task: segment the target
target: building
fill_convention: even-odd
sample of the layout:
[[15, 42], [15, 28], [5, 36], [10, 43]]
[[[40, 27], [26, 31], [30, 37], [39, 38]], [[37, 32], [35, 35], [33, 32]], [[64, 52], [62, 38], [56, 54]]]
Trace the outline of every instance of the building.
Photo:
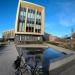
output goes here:
[[43, 36], [43, 40], [45, 41], [49, 41], [49, 35], [51, 35], [45, 32]]
[[74, 42], [75, 44], [75, 32], [72, 33], [72, 39], [71, 37], [72, 42]]
[[13, 28], [12, 30], [8, 30], [3, 32], [3, 39], [6, 41], [11, 40], [9, 41], [13, 41], [15, 37], [15, 30]]
[[56, 36], [50, 35], [49, 37], [49, 41], [54, 41], [55, 42], [59, 40], [60, 39]]
[[72, 35], [72, 38], [75, 39], [75, 31]]
[[44, 41], [50, 41], [55, 42], [59, 42], [60, 38], [56, 36], [50, 35], [52, 34], [45, 33], [43, 37]]
[[44, 7], [30, 2], [20, 0], [18, 4], [18, 7], [16, 16], [15, 31], [15, 40], [16, 42], [23, 41], [23, 42], [26, 41], [42, 41], [42, 37], [44, 34]]

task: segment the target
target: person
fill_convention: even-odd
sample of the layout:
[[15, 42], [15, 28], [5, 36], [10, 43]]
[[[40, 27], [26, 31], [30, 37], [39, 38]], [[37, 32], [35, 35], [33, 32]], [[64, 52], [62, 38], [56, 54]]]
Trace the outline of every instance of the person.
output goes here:
[[15, 65], [15, 69], [21, 68], [20, 67], [21, 61], [21, 57], [19, 56], [17, 56], [17, 58], [14, 63]]

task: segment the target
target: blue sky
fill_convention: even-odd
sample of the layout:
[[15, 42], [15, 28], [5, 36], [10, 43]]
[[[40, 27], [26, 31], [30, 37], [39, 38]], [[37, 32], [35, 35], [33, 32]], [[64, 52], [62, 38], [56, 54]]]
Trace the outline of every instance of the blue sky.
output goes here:
[[[71, 31], [70, 32], [71, 28], [73, 28], [75, 32], [75, 0], [27, 0], [27, 1], [42, 5], [43, 6], [45, 7], [45, 32], [47, 32], [54, 35], [59, 36], [70, 35]], [[2, 36], [2, 32], [6, 30], [13, 29], [15, 26], [16, 10], [17, 11], [18, 0], [0, 0], [0, 37]]]

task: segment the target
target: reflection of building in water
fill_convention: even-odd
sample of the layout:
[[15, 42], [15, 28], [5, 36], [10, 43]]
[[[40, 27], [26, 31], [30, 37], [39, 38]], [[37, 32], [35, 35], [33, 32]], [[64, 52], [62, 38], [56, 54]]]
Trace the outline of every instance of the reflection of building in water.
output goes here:
[[16, 40], [16, 41], [20, 42], [18, 41], [24, 41], [22, 42], [27, 41], [38, 41], [42, 40], [42, 36], [44, 35], [44, 7], [41, 6], [36, 4], [25, 1], [19, 1], [18, 6], [16, 18], [15, 29], [16, 38], [15, 36]]
[[33, 65], [31, 66], [35, 66], [36, 62], [40, 65], [42, 64], [41, 60], [42, 62], [42, 55], [44, 50], [42, 49], [44, 48], [20, 48], [18, 47], [17, 49], [20, 56], [22, 54], [24, 58], [24, 59], [27, 63], [28, 64]]
[[7, 41], [10, 40], [10, 41], [14, 41], [15, 35], [15, 30], [13, 28], [12, 30], [8, 30], [3, 32], [3, 39]]

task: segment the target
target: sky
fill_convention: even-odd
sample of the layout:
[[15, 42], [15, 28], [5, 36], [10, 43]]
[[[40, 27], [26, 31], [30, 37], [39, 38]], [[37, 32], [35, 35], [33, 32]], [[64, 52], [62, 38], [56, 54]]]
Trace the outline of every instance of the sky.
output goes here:
[[[70, 36], [69, 35], [71, 34], [71, 30], [72, 28], [75, 32], [75, 0], [25, 0], [27, 1], [35, 3], [41, 5], [45, 7], [45, 22], [44, 20], [45, 25], [44, 30], [45, 28], [45, 32], [49, 33], [56, 36], [62, 37], [66, 35]], [[0, 0], [0, 37], [2, 37], [2, 33], [6, 30], [13, 29], [15, 28], [15, 23], [17, 8], [18, 4], [18, 0]]]

